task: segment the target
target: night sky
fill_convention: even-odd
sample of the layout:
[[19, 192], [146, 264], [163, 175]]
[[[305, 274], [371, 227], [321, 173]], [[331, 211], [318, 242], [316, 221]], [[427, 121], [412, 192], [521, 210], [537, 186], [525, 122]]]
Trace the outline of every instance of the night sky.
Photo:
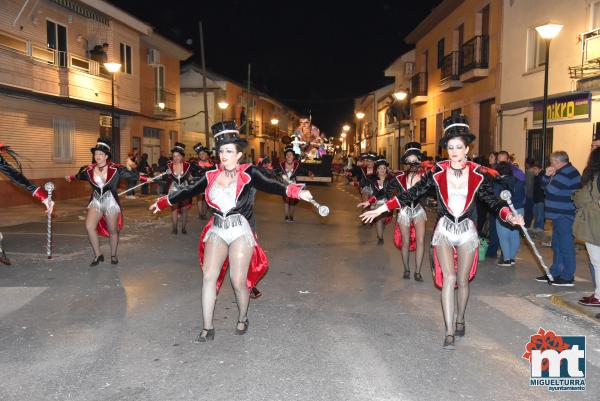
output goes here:
[[312, 112], [313, 122], [329, 135], [337, 135], [344, 121], [351, 121], [353, 116], [352, 99], [392, 82], [390, 78], [384, 77], [383, 70], [410, 47], [402, 40], [441, 0], [421, 0], [409, 2], [395, 0], [374, 0], [357, 2], [343, 1], [264, 1], [234, 0], [202, 1], [176, 0], [166, 1], [112, 0], [112, 3], [153, 26], [163, 35], [179, 44], [186, 46], [196, 53], [194, 57], [200, 64], [198, 21], [202, 20], [204, 27], [206, 60], [208, 69], [242, 83], [246, 82], [247, 64], [252, 63], [251, 81], [254, 87], [269, 94], [303, 115]]

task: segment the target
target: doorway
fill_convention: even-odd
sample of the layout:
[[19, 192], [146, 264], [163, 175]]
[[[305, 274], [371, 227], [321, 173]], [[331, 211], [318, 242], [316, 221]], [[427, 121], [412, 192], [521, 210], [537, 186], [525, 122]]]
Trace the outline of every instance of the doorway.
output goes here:
[[527, 146], [526, 153], [528, 158], [531, 158], [537, 162], [541, 162], [542, 169], [546, 167], [549, 156], [553, 150], [553, 128], [547, 128], [546, 131], [545, 150], [543, 159], [542, 161], [543, 129], [539, 129], [532, 129], [527, 131]]

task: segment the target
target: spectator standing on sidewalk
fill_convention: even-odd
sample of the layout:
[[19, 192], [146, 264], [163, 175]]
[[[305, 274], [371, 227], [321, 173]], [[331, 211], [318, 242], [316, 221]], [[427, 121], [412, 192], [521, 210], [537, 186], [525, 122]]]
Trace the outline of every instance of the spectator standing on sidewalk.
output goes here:
[[532, 231], [544, 231], [545, 221], [544, 204], [545, 196], [543, 186], [543, 179], [545, 172], [541, 167], [539, 163], [535, 163], [534, 168], [533, 166], [532, 170], [534, 174], [533, 195], [533, 220], [534, 226]]
[[[128, 153], [128, 157], [126, 163], [126, 167], [128, 171], [137, 171], [137, 165], [135, 162], [135, 155], [133, 151]], [[128, 179], [127, 182], [127, 189], [133, 188], [136, 184], [138, 180]], [[135, 190], [133, 190], [127, 194], [126, 198], [131, 199], [136, 199], [135, 194]]]
[[[550, 156], [550, 166], [546, 168], [543, 182], [545, 193], [545, 214], [552, 222], [553, 226], [552, 239], [553, 261], [550, 271], [554, 279], [552, 285], [563, 286], [573, 286], [576, 267], [575, 251], [573, 233], [573, 225], [575, 213], [575, 205], [572, 199], [573, 193], [581, 187], [581, 177], [578, 171], [569, 161], [568, 153], [561, 151], [555, 151]], [[548, 281], [547, 275], [536, 277], [537, 281], [544, 282]]]
[[[150, 166], [148, 162], [148, 155], [147, 153], [143, 153], [140, 157], [139, 163], [138, 163], [137, 167], [138, 173], [150, 176]], [[149, 185], [145, 185], [141, 187], [141, 193], [144, 195], [148, 195], [149, 191]]]
[[521, 170], [513, 163], [512, 163], [510, 155], [507, 151], [503, 150], [501, 150], [498, 154], [497, 159], [497, 163], [506, 162], [510, 164], [513, 171], [513, 176], [521, 181], [525, 182], [525, 173]]
[[[500, 175], [494, 182], [494, 192], [498, 197], [502, 191], [506, 190], [510, 191], [512, 203], [519, 214], [523, 214], [525, 199], [525, 190], [524, 183], [513, 176], [513, 170], [511, 164], [507, 162], [501, 162], [496, 165], [496, 169]], [[502, 258], [497, 262], [498, 266], [508, 267], [515, 265], [516, 255], [520, 247], [520, 233], [517, 227], [508, 226], [504, 224], [496, 217], [496, 228], [500, 246], [502, 251]]]
[[595, 148], [591, 153], [582, 175], [582, 188], [577, 191], [573, 197], [574, 202], [577, 209], [573, 227], [573, 232], [576, 239], [585, 242], [586, 247], [590, 261], [593, 267], [594, 272], [593, 276], [595, 280], [595, 292], [591, 296], [580, 299], [579, 303], [586, 306], [600, 306], [600, 148]]
[[533, 201], [534, 181], [535, 177], [534, 168], [535, 161], [531, 158], [525, 158], [525, 187], [526, 195], [524, 209], [525, 227], [528, 228], [530, 227], [533, 220]]

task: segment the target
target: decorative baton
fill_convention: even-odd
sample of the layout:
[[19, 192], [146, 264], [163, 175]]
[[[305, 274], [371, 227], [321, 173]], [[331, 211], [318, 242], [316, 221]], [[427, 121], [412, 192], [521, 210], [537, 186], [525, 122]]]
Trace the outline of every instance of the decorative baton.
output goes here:
[[[50, 259], [52, 258], [52, 213], [48, 213], [47, 216], [47, 258]], [[52, 202], [52, 194], [55, 188], [53, 182], [48, 182], [44, 185], [44, 189], [47, 191], [48, 195], [47, 201], [50, 206]]]
[[324, 205], [319, 204], [318, 202], [313, 199], [312, 198], [309, 202], [317, 209], [320, 216], [325, 217], [329, 215], [330, 211], [328, 207]]
[[118, 196], [121, 196], [136, 189], [137, 188], [150, 183], [164, 176], [165, 175], [172, 173], [171, 172], [168, 168], [166, 171], [156, 176], [151, 178], [146, 181], [139, 184], [133, 187], [119, 193]]
[[[548, 268], [545, 264], [542, 257], [530, 236], [526, 227], [522, 226], [521, 227], [524, 235], [545, 272], [549, 280], [549, 283], [554, 280]], [[511, 194], [509, 190], [505, 190], [500, 193], [500, 198], [505, 201], [506, 201], [509, 207], [514, 215], [518, 215], [518, 213], [514, 207], [511, 200]]]

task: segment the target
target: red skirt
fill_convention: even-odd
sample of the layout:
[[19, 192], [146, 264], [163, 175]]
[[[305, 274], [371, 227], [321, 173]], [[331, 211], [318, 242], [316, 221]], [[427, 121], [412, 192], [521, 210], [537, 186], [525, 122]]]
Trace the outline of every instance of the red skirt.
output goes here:
[[[256, 244], [254, 248], [248, 271], [246, 283], [249, 291], [255, 286], [266, 273], [268, 269], [268, 261], [265, 253], [258, 243], [255, 235], [254, 235]], [[213, 224], [214, 217], [211, 217], [202, 232], [199, 241], [199, 264], [202, 271], [205, 247], [205, 243], [204, 241], [206, 234]], [[217, 282], [217, 292], [219, 291], [226, 274], [228, 266], [228, 259], [226, 259], [221, 269]]]

